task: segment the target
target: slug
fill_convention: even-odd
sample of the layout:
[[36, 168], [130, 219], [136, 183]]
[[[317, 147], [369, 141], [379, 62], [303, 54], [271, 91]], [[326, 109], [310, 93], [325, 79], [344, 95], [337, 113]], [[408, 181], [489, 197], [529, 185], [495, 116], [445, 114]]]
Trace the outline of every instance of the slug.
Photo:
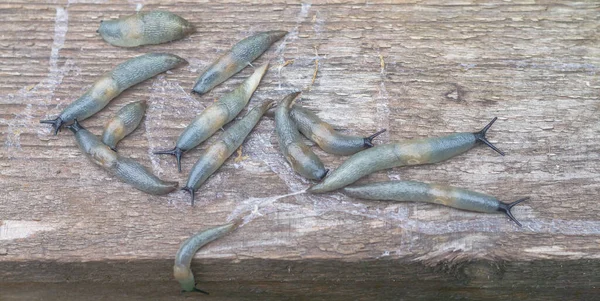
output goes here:
[[192, 236], [183, 242], [178, 251], [175, 258], [175, 262], [173, 267], [175, 279], [180, 283], [183, 292], [190, 292], [194, 291], [208, 294], [208, 293], [195, 287], [195, 279], [190, 267], [192, 259], [198, 250], [207, 244], [217, 239], [222, 237], [236, 229], [242, 221], [239, 221], [212, 228], [196, 234]]
[[243, 69], [263, 53], [275, 42], [287, 34], [287, 31], [269, 31], [259, 33], [244, 39], [236, 44], [226, 53], [204, 71], [198, 78], [193, 88], [192, 92], [201, 95], [208, 92], [213, 88], [226, 80]]
[[167, 154], [175, 156], [179, 172], [181, 172], [181, 156], [187, 151], [197, 146], [211, 136], [224, 125], [234, 119], [247, 104], [260, 82], [267, 69], [269, 63], [268, 62], [255, 70], [255, 72], [233, 91], [223, 96], [200, 113], [184, 130], [180, 135], [174, 148], [170, 150], [157, 151], [155, 154]]
[[175, 182], [162, 181], [134, 160], [120, 156], [106, 145], [101, 142], [99, 138], [81, 126], [76, 119], [72, 125], [67, 126], [75, 135], [76, 140], [79, 147], [82, 151], [92, 162], [106, 170], [121, 180], [144, 192], [155, 195], [164, 195], [176, 189], [179, 183]]
[[114, 46], [125, 47], [135, 47], [144, 45], [159, 44], [181, 39], [195, 31], [194, 27], [186, 20], [179, 16], [170, 12], [164, 11], [152, 11], [148, 12], [143, 12], [113, 20], [102, 20], [100, 26], [97, 31], [106, 42]]
[[225, 161], [228, 158], [238, 149], [248, 135], [256, 125], [260, 119], [273, 103], [273, 101], [268, 101], [255, 107], [251, 110], [241, 119], [227, 129], [214, 144], [205, 149], [189, 174], [186, 186], [182, 190], [188, 191], [191, 196], [191, 204], [194, 205], [194, 200], [195, 192]]
[[98, 80], [94, 84], [85, 94], [70, 104], [62, 111], [58, 117], [52, 120], [41, 120], [40, 123], [51, 124], [55, 130], [54, 134], [56, 135], [63, 125], [71, 123], [76, 119], [81, 121], [93, 115], [101, 110], [113, 99], [126, 89], [156, 75], [176, 67], [186, 62], [185, 60], [175, 55], [162, 53], [149, 53], [128, 60], [118, 65], [111, 71], [105, 74]]
[[285, 97], [278, 106], [275, 112], [276, 131], [278, 136], [279, 146], [281, 151], [286, 159], [297, 173], [309, 179], [318, 180], [322, 179], [328, 172], [321, 161], [316, 155], [302, 140], [298, 131], [298, 128], [289, 115], [291, 103], [300, 95], [300, 92], [295, 92]]
[[116, 115], [105, 125], [102, 137], [102, 142], [108, 146], [114, 151], [116, 151], [116, 145], [125, 137], [135, 130], [140, 123], [147, 107], [145, 100], [141, 102], [134, 102], [126, 105], [118, 111]]
[[487, 131], [498, 118], [495, 118], [479, 132], [471, 133], [458, 133], [442, 137], [422, 139], [414, 139], [406, 141], [376, 146], [360, 152], [352, 156], [342, 163], [339, 168], [335, 170], [321, 182], [309, 188], [308, 191], [314, 193], [322, 193], [338, 189], [353, 183], [359, 179], [374, 172], [395, 167], [436, 163], [454, 157], [471, 149], [479, 143], [484, 143], [503, 156], [504, 153], [491, 144], [485, 137]]
[[389, 181], [356, 186], [350, 186], [346, 187], [341, 190], [344, 194], [353, 197], [372, 200], [383, 200], [432, 203], [439, 204], [459, 209], [478, 212], [487, 213], [503, 212], [520, 227], [521, 225], [511, 213], [512, 207], [530, 198], [528, 197], [522, 198], [511, 203], [504, 203], [492, 196], [481, 193], [454, 187], [411, 181]]
[[322, 149], [326, 152], [337, 155], [351, 155], [368, 148], [373, 147], [372, 140], [387, 130], [383, 129], [368, 137], [364, 137], [345, 135], [338, 132], [329, 124], [320, 119], [316, 114], [298, 105], [293, 105], [290, 111], [290, 116], [297, 126], [300, 132], [309, 139], [317, 144]]

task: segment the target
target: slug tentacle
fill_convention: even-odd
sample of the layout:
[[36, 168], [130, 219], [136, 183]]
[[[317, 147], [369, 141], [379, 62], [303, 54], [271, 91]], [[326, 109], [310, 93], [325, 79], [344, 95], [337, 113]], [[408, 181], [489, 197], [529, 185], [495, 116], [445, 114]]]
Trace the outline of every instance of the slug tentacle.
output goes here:
[[529, 197], [523, 197], [525, 198], [518, 199], [518, 200], [511, 203], [500, 203], [499, 206], [497, 210], [501, 212], [503, 212], [513, 221], [519, 226], [521, 227], [522, 226], [520, 222], [512, 215], [511, 209], [516, 205], [524, 201], [529, 199]]
[[181, 189], [181, 190], [186, 191], [189, 193], [190, 193], [191, 199], [191, 203], [192, 207], [194, 205], [195, 197], [195, 189], [191, 187], [186, 186]]
[[[193, 292], [199, 292], [204, 294], [209, 295], [209, 293], [203, 290], [197, 289], [199, 288], [194, 287]], [[182, 292], [186, 292], [184, 291], [182, 290]]]
[[57, 118], [49, 120], [40, 120], [40, 123], [43, 124], [51, 124], [54, 129], [54, 135], [58, 135], [57, 134], [60, 130], [64, 122], [63, 121], [60, 117], [57, 117]]
[[368, 137], [364, 138], [364, 146], [368, 148], [372, 147], [374, 146], [372, 142], [376, 137], [385, 132], [386, 132], [386, 129], [383, 129], [375, 133]]
[[156, 154], [166, 154], [175, 156], [176, 158], [178, 169], [179, 173], [180, 172], [182, 171], [181, 166], [181, 159], [182, 155], [185, 151], [178, 147], [174, 147], [173, 149], [169, 150], [157, 151], [153, 153]]
[[497, 117], [494, 117], [491, 122], [490, 122], [481, 130], [477, 132], [473, 133], [476, 139], [481, 142], [485, 144], [504, 157], [505, 153], [499, 149], [490, 142], [489, 142], [485, 136], [487, 132], [497, 119]]

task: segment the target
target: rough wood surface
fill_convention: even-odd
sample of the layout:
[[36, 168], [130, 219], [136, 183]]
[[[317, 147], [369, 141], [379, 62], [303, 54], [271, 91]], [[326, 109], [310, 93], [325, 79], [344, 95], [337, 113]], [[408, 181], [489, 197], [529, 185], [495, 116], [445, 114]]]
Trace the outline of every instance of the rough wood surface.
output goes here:
[[[241, 216], [249, 221], [241, 229], [201, 250], [194, 263], [199, 281], [214, 281], [211, 287], [227, 299], [302, 296], [313, 298], [348, 298], [380, 289], [392, 289], [380, 298], [403, 296], [410, 299], [449, 296], [478, 299], [500, 297], [503, 292], [513, 299], [552, 297], [551, 284], [558, 296], [590, 296], [599, 283], [600, 231], [598, 196], [600, 189], [600, 80], [598, 76], [600, 61], [600, 5], [595, 1], [557, 4], [547, 1], [491, 1], [484, 4], [470, 1], [391, 1], [385, 2], [341, 1], [304, 3], [160, 1], [50, 1], [46, 3], [7, 0], [0, 3], [0, 229], [0, 296], [9, 300], [43, 298], [51, 291], [65, 292], [64, 299], [77, 299], [77, 292], [96, 299], [86, 288], [103, 288], [99, 293], [122, 299], [177, 295], [178, 285], [171, 278], [170, 262], [182, 240], [199, 230]], [[192, 150], [183, 160], [183, 173], [177, 173], [174, 159], [152, 155], [153, 150], [171, 147], [190, 120], [216, 97], [233, 88], [252, 72], [250, 67], [202, 97], [189, 94], [197, 74], [235, 42], [259, 30], [290, 30], [285, 40], [274, 45], [257, 63], [271, 59], [271, 67], [249, 105], [303, 89], [302, 104], [316, 111], [324, 119], [350, 133], [367, 134], [383, 127], [389, 129], [376, 143], [479, 129], [494, 116], [500, 117], [488, 137], [508, 154], [503, 158], [483, 146], [441, 164], [379, 172], [363, 181], [406, 179], [444, 183], [496, 195], [507, 202], [528, 194], [532, 199], [513, 210], [524, 227], [518, 228], [504, 216], [470, 213], [428, 204], [371, 202], [352, 199], [337, 193], [323, 195], [291, 194], [307, 188], [311, 183], [294, 174], [279, 152], [272, 119], [264, 118], [243, 146], [244, 161], [229, 160], [200, 190], [195, 208], [190, 207], [187, 193], [179, 192], [163, 197], [148, 196], [110, 177], [83, 157], [68, 130], [54, 136], [38, 120], [56, 116], [65, 106], [83, 93], [100, 75], [126, 59], [147, 52], [170, 52], [189, 59], [190, 65], [153, 78], [126, 91], [100, 113], [82, 123], [99, 136], [105, 121], [125, 104], [135, 100], [148, 100], [149, 109], [141, 127], [119, 145], [120, 152], [138, 160], [165, 179], [177, 179], [182, 186], [201, 149]], [[100, 20], [133, 13], [137, 10], [165, 9], [181, 15], [199, 28], [199, 32], [183, 40], [168, 44], [128, 49], [111, 47], [95, 33]], [[345, 159], [316, 151], [328, 167], [335, 168]], [[556, 276], [534, 289], [548, 275]], [[468, 262], [468, 269], [455, 269]], [[290, 265], [297, 273], [284, 271]]]

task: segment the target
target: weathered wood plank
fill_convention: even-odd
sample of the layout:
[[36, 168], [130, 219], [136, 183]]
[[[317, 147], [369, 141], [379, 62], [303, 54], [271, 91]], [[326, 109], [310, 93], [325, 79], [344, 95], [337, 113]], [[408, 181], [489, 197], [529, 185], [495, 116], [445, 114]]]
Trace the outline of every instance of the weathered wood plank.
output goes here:
[[[155, 272], [164, 297], [175, 287], [167, 264], [184, 238], [198, 230], [241, 216], [252, 220], [237, 232], [211, 245], [197, 256], [216, 264], [197, 267], [205, 280], [234, 278], [249, 284], [236, 292], [269, 291], [274, 298], [285, 292], [306, 296], [312, 282], [284, 277], [307, 286], [277, 285], [275, 277], [260, 285], [247, 270], [268, 273], [269, 264], [262, 266], [255, 260], [276, 260], [278, 267], [332, 261], [310, 266], [311, 273], [338, 282], [333, 270], [367, 260], [374, 268], [392, 264], [395, 273], [409, 271], [419, 279], [433, 277], [442, 284], [433, 288], [457, 287], [456, 282], [433, 272], [421, 274], [422, 266], [437, 266], [479, 260], [505, 263], [534, 278], [561, 271], [559, 266], [579, 268], [583, 259], [596, 266], [600, 255], [600, 224], [598, 204], [600, 160], [596, 138], [600, 130], [600, 91], [599, 4], [594, 2], [565, 3], [518, 1], [516, 2], [429, 1], [374, 3], [348, 1], [324, 3], [268, 2], [216, 3], [188, 1], [141, 1], [143, 10], [166, 9], [185, 17], [199, 28], [199, 32], [179, 42], [126, 50], [105, 44], [95, 32], [100, 20], [135, 12], [135, 2], [88, 3], [3, 1], [0, 5], [0, 186], [0, 263], [7, 268], [19, 264], [35, 268], [33, 261], [71, 263], [112, 260], [137, 261], [156, 262], [156, 266], [137, 270]], [[98, 135], [104, 123], [123, 105], [134, 100], [147, 100], [150, 107], [141, 127], [120, 144], [120, 152], [138, 160], [164, 178], [183, 183], [200, 150], [192, 150], [183, 162], [184, 174], [177, 173], [173, 159], [155, 156], [150, 151], [172, 146], [183, 127], [211, 101], [240, 83], [253, 70], [247, 69], [201, 98], [188, 94], [198, 73], [232, 44], [254, 32], [268, 29], [286, 29], [291, 33], [257, 61], [271, 60], [271, 67], [251, 102], [251, 106], [268, 98], [280, 98], [293, 90], [304, 90], [302, 104], [317, 111], [321, 117], [352, 133], [366, 133], [388, 127], [380, 142], [477, 130], [494, 116], [501, 118], [490, 132], [491, 140], [508, 153], [504, 158], [482, 147], [449, 161], [429, 166], [395, 169], [370, 176], [365, 181], [407, 179], [445, 183], [497, 195], [507, 202], [528, 194], [533, 199], [514, 209], [524, 228], [517, 228], [503, 216], [469, 213], [433, 205], [368, 202], [345, 197], [340, 194], [284, 196], [304, 189], [311, 184], [293, 173], [279, 152], [272, 119], [264, 118], [243, 147], [249, 158], [237, 164], [230, 160], [200, 189], [197, 207], [190, 208], [187, 195], [180, 191], [165, 197], [148, 196], [121, 183], [84, 159], [68, 131], [52, 137], [47, 127], [38, 124], [39, 119], [55, 115], [88, 88], [95, 79], [121, 61], [146, 52], [171, 52], [190, 60], [190, 65], [149, 80], [123, 93], [104, 110], [83, 124]], [[331, 287], [345, 290], [338, 295], [311, 295], [315, 297], [340, 297], [358, 293], [351, 280], [385, 281], [388, 288], [396, 285], [382, 273], [373, 278], [353, 273]], [[35, 278], [41, 267], [15, 277], [0, 272], [11, 281], [66, 281], [46, 270], [44, 278]], [[480, 294], [494, 295], [520, 281], [515, 274]], [[338, 166], [344, 159], [315, 150], [329, 168]], [[559, 279], [555, 285], [565, 285], [565, 295], [579, 287], [587, 295], [590, 283], [568, 286]], [[452, 291], [455, 295], [478, 298], [472, 291]], [[232, 275], [219, 274], [218, 265], [229, 266]], [[6, 291], [16, 294], [23, 286], [9, 284]], [[528, 261], [541, 261], [539, 269], [528, 270]], [[311, 85], [316, 59], [320, 64], [315, 82]], [[97, 273], [98, 281], [112, 275]], [[472, 288], [489, 286], [479, 281]], [[598, 284], [597, 272], [591, 282]], [[59, 289], [73, 288], [67, 283]], [[281, 67], [289, 59], [294, 63]]]

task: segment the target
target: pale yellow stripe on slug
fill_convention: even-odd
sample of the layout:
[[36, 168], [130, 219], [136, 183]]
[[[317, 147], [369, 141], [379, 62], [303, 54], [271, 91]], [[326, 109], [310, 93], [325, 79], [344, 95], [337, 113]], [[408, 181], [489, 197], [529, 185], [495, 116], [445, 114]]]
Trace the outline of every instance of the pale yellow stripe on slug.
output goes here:
[[400, 161], [404, 162], [408, 165], [416, 165], [423, 164], [428, 162], [430, 158], [429, 153], [430, 155], [430, 150], [427, 143], [407, 143], [405, 144], [399, 144], [396, 149], [398, 154], [400, 154]]
[[455, 203], [455, 199], [453, 198], [453, 194], [448, 192], [448, 187], [439, 185], [432, 184], [431, 186], [430, 184], [431, 189], [432, 201], [435, 203], [450, 206], [454, 203]]
[[90, 150], [90, 157], [94, 163], [103, 167], [108, 168], [115, 164], [117, 160], [117, 156], [115, 152], [111, 150], [108, 146], [102, 146], [100, 147], [96, 147]]
[[144, 37], [144, 25], [141, 17], [136, 14], [125, 19], [121, 31], [123, 35], [124, 33], [123, 39], [128, 40], [134, 40], [138, 41]]
[[116, 139], [114, 140], [121, 140], [125, 135], [125, 125], [123, 121], [119, 118], [115, 118], [108, 123], [105, 128], [105, 131], [111, 133]]
[[110, 76], [104, 76], [95, 83], [90, 92], [92, 97], [95, 99], [99, 99], [104, 101], [112, 99], [118, 95], [120, 91], [117, 84]]

